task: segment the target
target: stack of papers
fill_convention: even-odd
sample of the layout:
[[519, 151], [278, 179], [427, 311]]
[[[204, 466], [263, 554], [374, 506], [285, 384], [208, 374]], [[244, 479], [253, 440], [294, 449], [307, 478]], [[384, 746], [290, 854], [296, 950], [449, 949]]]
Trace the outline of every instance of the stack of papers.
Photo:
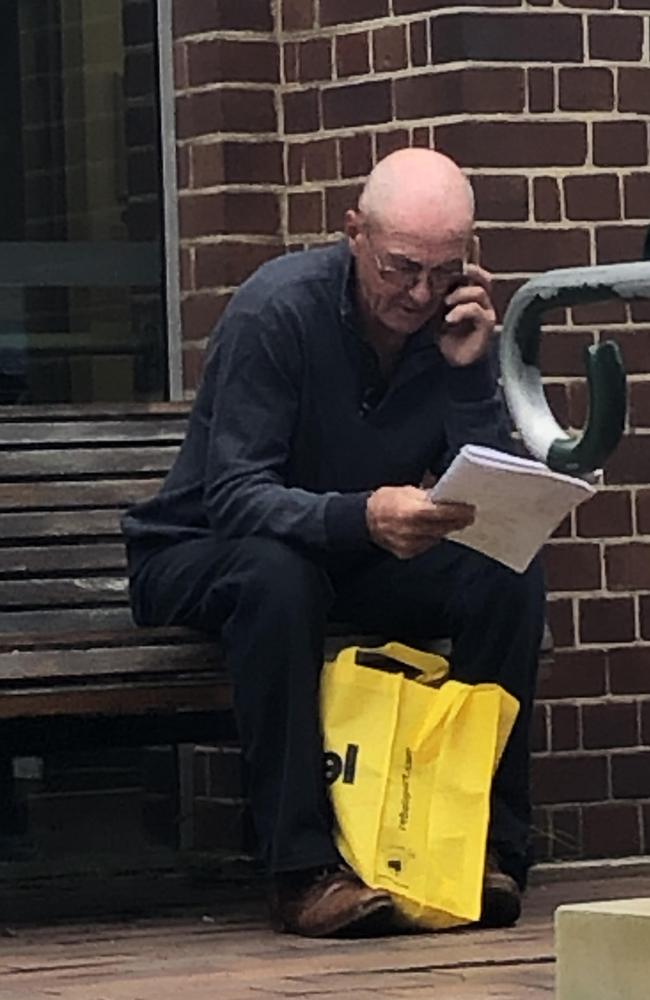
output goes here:
[[449, 539], [477, 550], [519, 572], [524, 572], [536, 554], [567, 514], [575, 507], [595, 494], [595, 487], [584, 480], [552, 471], [542, 463], [481, 446], [465, 445], [441, 478], [427, 493], [433, 501], [461, 502], [474, 505], [476, 509], [474, 525], [448, 535]]

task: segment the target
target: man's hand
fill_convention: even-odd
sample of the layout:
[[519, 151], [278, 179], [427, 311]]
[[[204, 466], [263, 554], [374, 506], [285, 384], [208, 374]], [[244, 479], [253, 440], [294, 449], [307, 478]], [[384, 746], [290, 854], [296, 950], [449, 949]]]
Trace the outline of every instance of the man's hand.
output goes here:
[[491, 282], [490, 275], [477, 264], [469, 263], [465, 267], [464, 284], [460, 285], [445, 298], [447, 309], [442, 332], [438, 339], [439, 349], [448, 363], [456, 367], [469, 365], [478, 360], [487, 352], [494, 329], [496, 320], [495, 311], [490, 298]]
[[412, 486], [386, 487], [376, 490], [368, 499], [366, 511], [367, 524], [373, 541], [400, 559], [409, 559], [426, 551], [449, 533], [466, 527], [473, 522], [475, 512], [472, 506], [460, 503], [436, 503], [429, 500], [424, 490]]

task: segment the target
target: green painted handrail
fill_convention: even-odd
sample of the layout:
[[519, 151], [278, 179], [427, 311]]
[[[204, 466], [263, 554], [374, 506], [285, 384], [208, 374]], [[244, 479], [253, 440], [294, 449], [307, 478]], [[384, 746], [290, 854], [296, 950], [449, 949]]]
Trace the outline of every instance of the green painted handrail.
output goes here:
[[641, 262], [552, 270], [531, 279], [514, 294], [504, 317], [500, 351], [504, 391], [513, 419], [531, 453], [556, 471], [579, 476], [586, 475], [601, 467], [620, 441], [624, 429], [627, 404], [626, 378], [619, 347], [614, 341], [606, 341], [586, 348], [585, 359], [589, 393], [589, 410], [586, 425], [578, 436], [572, 436], [559, 426], [548, 405], [544, 392], [538, 360], [543, 314], [553, 308], [618, 298], [624, 300], [650, 297], [650, 262]]

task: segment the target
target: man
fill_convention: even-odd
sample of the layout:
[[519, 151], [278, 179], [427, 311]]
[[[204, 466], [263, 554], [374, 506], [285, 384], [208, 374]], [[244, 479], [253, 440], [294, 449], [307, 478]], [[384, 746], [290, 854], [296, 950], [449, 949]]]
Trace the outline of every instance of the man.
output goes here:
[[519, 888], [525, 884], [529, 819], [527, 736], [543, 616], [543, 587], [537, 563], [522, 576], [444, 537], [472, 521], [471, 506], [431, 503], [420, 485], [427, 474], [438, 474], [462, 444], [469, 442], [509, 448], [509, 436], [489, 351], [495, 320], [486, 273], [470, 261], [474, 204], [468, 183], [454, 162], [431, 150], [403, 149], [381, 161], [368, 179], [357, 209], [345, 215], [346, 240], [335, 246], [286, 256], [264, 265], [237, 291], [215, 332], [183, 447], [157, 498], [136, 507], [125, 517], [135, 621], [145, 625], [185, 625], [221, 635], [234, 683], [235, 707], [250, 778], [249, 795], [263, 859], [273, 880], [275, 926], [301, 934], [357, 933], [382, 923], [391, 905], [387, 894], [367, 888], [343, 866], [332, 839], [318, 716], [318, 685], [327, 619], [341, 620], [392, 638], [451, 636], [453, 676], [471, 682], [497, 680], [521, 700], [521, 712], [495, 780], [483, 917], [490, 925], [510, 923], [519, 915]]

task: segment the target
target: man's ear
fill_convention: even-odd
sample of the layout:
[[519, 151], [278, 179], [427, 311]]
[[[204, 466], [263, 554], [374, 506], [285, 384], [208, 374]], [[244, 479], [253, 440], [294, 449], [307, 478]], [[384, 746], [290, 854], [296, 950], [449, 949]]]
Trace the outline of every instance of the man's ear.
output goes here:
[[356, 255], [356, 242], [357, 238], [361, 232], [361, 222], [360, 215], [356, 210], [350, 209], [346, 211], [344, 218], [344, 230], [348, 240], [351, 253]]

